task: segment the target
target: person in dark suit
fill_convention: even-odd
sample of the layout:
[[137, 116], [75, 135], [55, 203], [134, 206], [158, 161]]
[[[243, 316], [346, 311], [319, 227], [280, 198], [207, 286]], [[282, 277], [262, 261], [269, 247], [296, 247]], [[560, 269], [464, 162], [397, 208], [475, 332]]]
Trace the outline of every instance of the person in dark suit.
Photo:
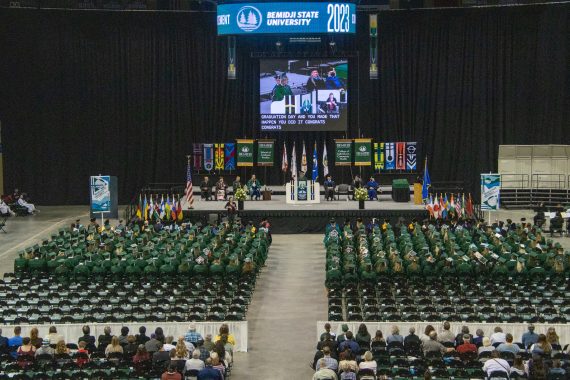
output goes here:
[[323, 185], [324, 186], [325, 194], [325, 199], [328, 200], [332, 201], [334, 199], [334, 195], [335, 183], [332, 179], [331, 175], [327, 175]]
[[207, 201], [211, 200], [212, 188], [213, 186], [209, 179], [209, 177], [205, 176], [204, 179], [200, 185], [201, 193], [201, 198], [206, 200]]

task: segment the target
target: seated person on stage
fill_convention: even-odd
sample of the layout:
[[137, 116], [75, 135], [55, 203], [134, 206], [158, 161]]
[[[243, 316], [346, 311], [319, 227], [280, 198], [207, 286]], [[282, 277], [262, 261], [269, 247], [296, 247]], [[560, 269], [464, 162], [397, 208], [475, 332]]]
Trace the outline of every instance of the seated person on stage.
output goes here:
[[227, 185], [224, 181], [223, 177], [220, 177], [217, 183], [216, 184], [216, 194], [217, 200], [225, 200], [227, 196]]
[[[355, 175], [353, 181], [352, 180], [352, 184], [353, 192], [356, 188], [357, 189], [362, 187], [362, 181], [359, 175]], [[353, 193], [353, 201], [354, 199], [354, 191]]]
[[368, 190], [368, 196], [370, 200], [374, 199], [378, 200], [378, 196], [377, 191], [379, 185], [378, 184], [375, 180], [373, 176], [371, 176], [370, 179], [366, 185], [366, 186]]
[[255, 174], [253, 174], [251, 178], [247, 183], [247, 186], [249, 190], [251, 199], [252, 201], [255, 195], [256, 200], [259, 200], [261, 196], [260, 190], [262, 185], [260, 181], [257, 179]]
[[335, 183], [332, 179], [331, 174], [327, 175], [323, 185], [324, 186], [325, 194], [325, 199], [328, 200], [334, 200], [334, 195]]
[[5, 202], [3, 199], [0, 199], [0, 216], [14, 216], [15, 214]]
[[204, 179], [200, 185], [201, 194], [201, 198], [207, 200], [208, 202], [211, 198], [212, 190], [212, 184], [207, 176], [205, 176]]
[[27, 209], [29, 214], [33, 214], [38, 211], [32, 203], [29, 203], [26, 193], [22, 193], [20, 197], [18, 199], [17, 204]]
[[236, 176], [236, 177], [233, 183], [232, 184], [232, 189], [234, 196], [237, 189], [242, 187], [241, 179], [240, 176]]
[[333, 97], [335, 96], [331, 92], [325, 103], [324, 110], [325, 108], [326, 113], [338, 113], [338, 108], [337, 99]]

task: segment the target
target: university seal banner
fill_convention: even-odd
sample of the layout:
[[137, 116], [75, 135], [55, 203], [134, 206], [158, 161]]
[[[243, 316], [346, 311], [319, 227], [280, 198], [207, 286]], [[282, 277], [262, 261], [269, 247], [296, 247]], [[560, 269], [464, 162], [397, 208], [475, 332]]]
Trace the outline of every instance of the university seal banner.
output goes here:
[[501, 176], [500, 174], [493, 174], [481, 174], [481, 210], [486, 211], [491, 211], [499, 209], [500, 196]]
[[335, 139], [335, 166], [350, 166], [352, 163], [352, 151], [353, 143], [351, 139]]
[[407, 142], [406, 145], [406, 170], [416, 170], [417, 164], [417, 143], [415, 142]]
[[215, 144], [215, 169], [218, 170], [223, 170], [224, 168], [224, 144], [222, 143], [220, 144]]
[[371, 164], [372, 154], [371, 149], [372, 143], [372, 139], [354, 139], [354, 166], [370, 166]]
[[257, 166], [274, 166], [274, 140], [263, 140], [258, 140], [257, 153]]
[[254, 139], [236, 139], [237, 145], [237, 167], [248, 167], [253, 166], [253, 157]]
[[204, 158], [204, 170], [205, 170], [209, 172], [210, 171], [214, 168], [214, 145], [212, 144], [204, 144], [203, 146]]
[[385, 142], [385, 169], [388, 170], [393, 170], [396, 168], [395, 161], [395, 143], [391, 142], [387, 142], [386, 144]]
[[236, 168], [236, 163], [235, 156], [236, 154], [235, 143], [225, 143], [224, 169], [229, 171], [237, 169]]

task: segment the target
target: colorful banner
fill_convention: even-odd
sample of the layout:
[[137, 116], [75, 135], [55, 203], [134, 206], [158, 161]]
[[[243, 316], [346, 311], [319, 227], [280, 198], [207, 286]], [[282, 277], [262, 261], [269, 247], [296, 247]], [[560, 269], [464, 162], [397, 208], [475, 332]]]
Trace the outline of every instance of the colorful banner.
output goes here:
[[395, 163], [395, 145], [394, 143], [386, 142], [385, 145], [385, 169], [388, 170], [393, 170], [396, 168]]
[[223, 170], [224, 168], [224, 143], [219, 143], [221, 144], [215, 144], [215, 169], [218, 170]]
[[244, 167], [253, 166], [253, 154], [254, 140], [250, 139], [236, 139], [237, 145], [237, 167]]
[[193, 146], [193, 166], [196, 171], [198, 171], [202, 169], [203, 157], [203, 144], [199, 143], [194, 143]]
[[481, 174], [481, 210], [488, 211], [499, 210], [500, 194], [501, 178], [501, 174], [493, 174]]
[[372, 143], [372, 139], [354, 139], [354, 166], [370, 166], [371, 164], [372, 154], [371, 149]]
[[226, 143], [225, 146], [224, 167], [225, 170], [230, 170], [228, 171], [235, 170], [236, 168], [236, 162], [235, 157], [236, 153], [235, 148], [235, 143]]
[[416, 170], [417, 164], [417, 143], [415, 142], [407, 142], [406, 145], [406, 170]]
[[306, 174], [307, 172], [307, 160], [305, 143], [303, 140], [303, 145], [301, 161], [301, 171]]
[[399, 170], [405, 170], [406, 168], [405, 146], [407, 144], [404, 142], [396, 142], [396, 169]]
[[208, 172], [212, 170], [214, 166], [214, 145], [212, 144], [203, 144], [204, 160], [204, 170], [208, 171]]
[[370, 47], [370, 54], [369, 71], [369, 75], [370, 79], [378, 79], [378, 56], [377, 21], [377, 14], [369, 14], [369, 25]]
[[263, 139], [258, 140], [257, 155], [257, 166], [274, 166], [274, 140], [269, 139], [267, 140]]
[[111, 212], [111, 198], [110, 183], [111, 181], [110, 176], [90, 176], [90, 187], [91, 209], [91, 213], [96, 213]]
[[353, 141], [349, 139], [335, 139], [335, 166], [350, 166], [352, 163], [352, 155]]
[[379, 143], [374, 143], [374, 158], [375, 164], [374, 166], [375, 170], [379, 171], [384, 169], [384, 155], [385, 143], [381, 142]]

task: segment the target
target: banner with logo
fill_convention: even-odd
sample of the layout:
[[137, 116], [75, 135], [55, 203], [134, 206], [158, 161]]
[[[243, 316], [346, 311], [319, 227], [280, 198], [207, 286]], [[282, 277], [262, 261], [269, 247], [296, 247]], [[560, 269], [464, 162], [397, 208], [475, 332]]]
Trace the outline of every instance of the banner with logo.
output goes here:
[[236, 156], [235, 147], [235, 143], [225, 143], [225, 148], [224, 165], [224, 169], [229, 171], [234, 170], [236, 169], [235, 154]]
[[396, 168], [395, 161], [395, 143], [387, 142], [385, 144], [385, 169], [388, 170], [393, 170]]
[[384, 151], [385, 145], [384, 141], [379, 143], [374, 143], [374, 162], [375, 162], [374, 166], [375, 170], [379, 171], [384, 169]]
[[258, 139], [257, 154], [257, 166], [274, 166], [274, 140], [270, 139]]
[[208, 171], [208, 172], [212, 170], [214, 167], [214, 145], [212, 144], [203, 144], [204, 160], [204, 170]]
[[481, 174], [481, 210], [488, 211], [498, 210], [499, 208], [500, 197], [501, 175], [499, 174], [491, 173], [489, 174]]
[[253, 155], [254, 139], [236, 139], [237, 147], [237, 167], [244, 167], [253, 166]]
[[371, 149], [372, 143], [372, 139], [354, 139], [354, 166], [370, 166], [371, 164], [372, 154]]
[[90, 179], [91, 210], [91, 212], [96, 213], [105, 212], [109, 212], [111, 208], [110, 176], [91, 176]]
[[417, 164], [417, 143], [415, 142], [407, 142], [406, 145], [406, 170], [416, 170]]
[[353, 141], [350, 139], [335, 139], [335, 166], [350, 166], [352, 163], [352, 155]]
[[203, 157], [203, 144], [199, 143], [194, 143], [193, 146], [193, 168], [197, 171], [198, 171], [202, 169]]
[[405, 146], [407, 144], [404, 142], [396, 142], [396, 169], [399, 170], [405, 170], [406, 168]]
[[224, 161], [224, 145], [225, 144], [221, 143], [219, 144], [215, 144], [215, 169], [218, 170], [223, 170], [225, 162]]

